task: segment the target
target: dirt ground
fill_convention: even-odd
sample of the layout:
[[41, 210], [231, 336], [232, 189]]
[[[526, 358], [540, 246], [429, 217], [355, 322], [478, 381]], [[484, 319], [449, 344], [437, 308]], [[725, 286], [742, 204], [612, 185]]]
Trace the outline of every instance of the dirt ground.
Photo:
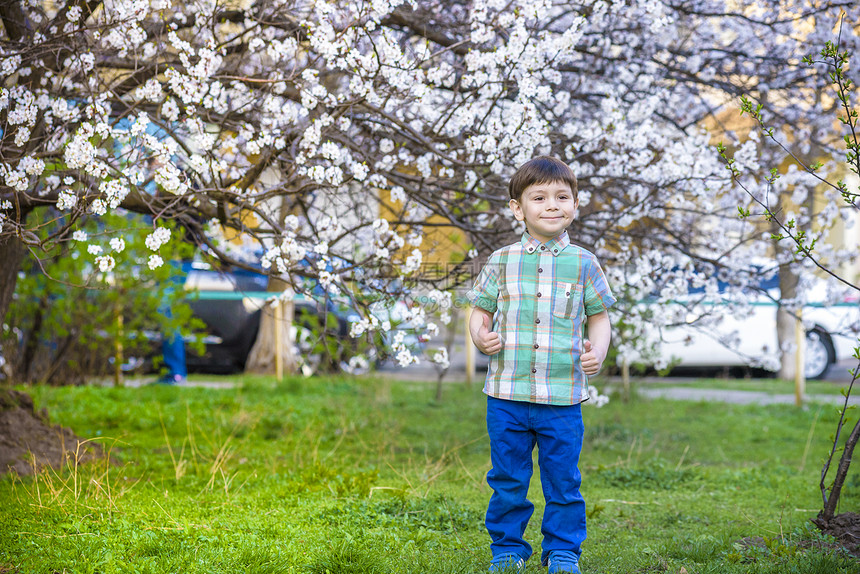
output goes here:
[[836, 516], [826, 525], [825, 532], [835, 538], [847, 549], [856, 556], [860, 557], [860, 514], [852, 512], [846, 512]]
[[46, 409], [36, 414], [31, 397], [25, 393], [13, 390], [0, 390], [0, 474], [12, 471], [20, 475], [33, 474], [35, 470], [45, 467], [60, 468], [67, 460], [73, 460], [77, 452], [79, 463], [102, 455], [100, 447], [91, 443], [86, 443], [79, 447], [81, 440], [68, 428], [50, 424]]

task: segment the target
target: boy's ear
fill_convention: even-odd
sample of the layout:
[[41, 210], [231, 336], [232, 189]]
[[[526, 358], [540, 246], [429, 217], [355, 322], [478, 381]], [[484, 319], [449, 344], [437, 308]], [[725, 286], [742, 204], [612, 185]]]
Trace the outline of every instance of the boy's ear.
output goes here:
[[509, 202], [509, 206], [517, 221], [524, 221], [524, 215], [521, 206], [517, 200], [511, 199]]

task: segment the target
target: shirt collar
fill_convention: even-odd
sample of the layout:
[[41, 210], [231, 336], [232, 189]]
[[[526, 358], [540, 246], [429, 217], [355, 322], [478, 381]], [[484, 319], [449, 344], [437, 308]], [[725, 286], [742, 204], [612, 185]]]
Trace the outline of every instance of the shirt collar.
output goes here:
[[543, 244], [533, 237], [525, 230], [521, 238], [521, 243], [526, 251], [529, 253], [542, 250], [548, 250], [555, 256], [559, 255], [570, 243], [568, 232], [564, 230], [560, 235]]

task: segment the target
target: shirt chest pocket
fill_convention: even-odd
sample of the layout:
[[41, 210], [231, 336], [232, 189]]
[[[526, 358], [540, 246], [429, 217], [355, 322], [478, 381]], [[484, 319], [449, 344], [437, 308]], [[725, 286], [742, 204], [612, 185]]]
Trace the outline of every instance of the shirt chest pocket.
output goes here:
[[553, 308], [552, 312], [555, 317], [567, 319], [576, 319], [582, 311], [583, 307], [582, 301], [583, 297], [583, 285], [572, 283], [557, 283], [554, 292]]

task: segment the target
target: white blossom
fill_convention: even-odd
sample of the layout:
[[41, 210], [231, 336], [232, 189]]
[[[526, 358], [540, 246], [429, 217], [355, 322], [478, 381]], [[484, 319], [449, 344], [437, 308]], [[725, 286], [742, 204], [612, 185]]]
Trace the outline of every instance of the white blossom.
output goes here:
[[168, 97], [162, 105], [161, 110], [161, 115], [166, 119], [172, 121], [176, 121], [179, 115], [179, 108], [174, 99]]
[[431, 360], [441, 368], [441, 369], [446, 370], [450, 367], [450, 362], [449, 360], [447, 348], [441, 346], [433, 356]]
[[66, 13], [66, 18], [71, 22], [77, 22], [82, 14], [82, 9], [78, 6], [74, 5], [69, 8]]
[[145, 245], [152, 251], [157, 251], [159, 248], [170, 240], [170, 229], [163, 227], [159, 227], [145, 237]]
[[45, 163], [43, 160], [27, 156], [22, 158], [18, 165], [18, 169], [24, 171], [27, 175], [34, 176], [39, 176], [45, 169]]
[[78, 199], [76, 195], [67, 191], [61, 191], [58, 195], [58, 199], [56, 205], [57, 209], [61, 211], [65, 211], [73, 209], [76, 205]]
[[[224, 3], [202, 0], [185, 5], [166, 0], [116, 0], [90, 14], [72, 3], [49, 3], [49, 12], [65, 10], [67, 24], [49, 24], [35, 2], [22, 4], [34, 27], [29, 46], [6, 46], [0, 56], [0, 104], [11, 151], [0, 165], [0, 178], [12, 205], [54, 205], [64, 219], [126, 207], [161, 220], [179, 215], [210, 222], [204, 230], [215, 251], [256, 264], [285, 279], [313, 277], [327, 290], [351, 298], [415, 279], [425, 263], [445, 265], [466, 255], [461, 270], [524, 229], [507, 208], [506, 184], [519, 165], [538, 154], [554, 154], [570, 165], [579, 179], [580, 216], [570, 229], [572, 240], [595, 252], [622, 299], [613, 318], [624, 318], [623, 336], [613, 337], [625, 353], [659, 345], [643, 335], [649, 326], [696, 319], [707, 306], [678, 309], [669, 304], [694, 285], [709, 303], [720, 302], [724, 282], [740, 283], [754, 261], [766, 258], [802, 271], [812, 263], [774, 245], [758, 218], [763, 205], [817, 236], [816, 252], [825, 266], [848, 266], [858, 251], [830, 239], [857, 223], [856, 211], [805, 171], [788, 165], [778, 142], [798, 158], [820, 156], [825, 165], [816, 175], [836, 181], [845, 152], [827, 157], [842, 145], [832, 114], [821, 112], [834, 95], [823, 66], [799, 66], [798, 55], [815, 51], [832, 37], [841, 20], [860, 21], [860, 4], [828, 3], [804, 20], [785, 16], [809, 13], [801, 2], [728, 4], [695, 0], [681, 5], [653, 0], [601, 1], [582, 6], [549, 0], [481, 0], [449, 4], [433, 15], [433, 36], [391, 19], [419, 17], [436, 4], [400, 0], [226, 3], [234, 18], [216, 18]], [[452, 320], [453, 301], [442, 289], [409, 318], [432, 333]], [[741, 124], [707, 121], [736, 114], [738, 92], [758, 102], [773, 137]], [[5, 207], [0, 238], [35, 234], [44, 217], [21, 222]], [[405, 352], [399, 326], [386, 334], [399, 361], [409, 365], [417, 352]], [[734, 182], [713, 144], [722, 139], [741, 178]], [[146, 242], [154, 258], [170, 233], [154, 230]], [[839, 40], [850, 53], [860, 44], [856, 30], [848, 26]], [[382, 328], [379, 318], [352, 323], [356, 334]], [[656, 297], [648, 314], [626, 303]], [[744, 304], [719, 306], [721, 311], [743, 315]], [[720, 262], [706, 273], [692, 262]], [[780, 178], [767, 182], [771, 166], [781, 169]], [[117, 229], [100, 229], [98, 234], [119, 239]], [[287, 14], [300, 33], [283, 28]], [[750, 217], [737, 217], [737, 207], [752, 209]], [[857, 84], [859, 71], [853, 66], [846, 73]]]
[[121, 180], [111, 180], [100, 183], [99, 191], [104, 195], [109, 207], [113, 209], [117, 208], [129, 193], [128, 187], [123, 184]]
[[97, 198], [92, 201], [89, 207], [89, 211], [94, 214], [98, 216], [104, 215], [107, 211], [107, 207], [102, 199]]
[[422, 264], [423, 256], [422, 252], [418, 249], [414, 249], [406, 259], [401, 271], [402, 274], [407, 275], [419, 270]]
[[15, 189], [16, 191], [23, 192], [28, 189], [30, 184], [25, 172], [18, 170], [10, 170], [6, 171], [4, 179], [5, 179], [6, 185]]
[[114, 259], [111, 255], [103, 255], [96, 257], [95, 262], [98, 267], [100, 272], [104, 273], [112, 271], [114, 268], [116, 263]]

